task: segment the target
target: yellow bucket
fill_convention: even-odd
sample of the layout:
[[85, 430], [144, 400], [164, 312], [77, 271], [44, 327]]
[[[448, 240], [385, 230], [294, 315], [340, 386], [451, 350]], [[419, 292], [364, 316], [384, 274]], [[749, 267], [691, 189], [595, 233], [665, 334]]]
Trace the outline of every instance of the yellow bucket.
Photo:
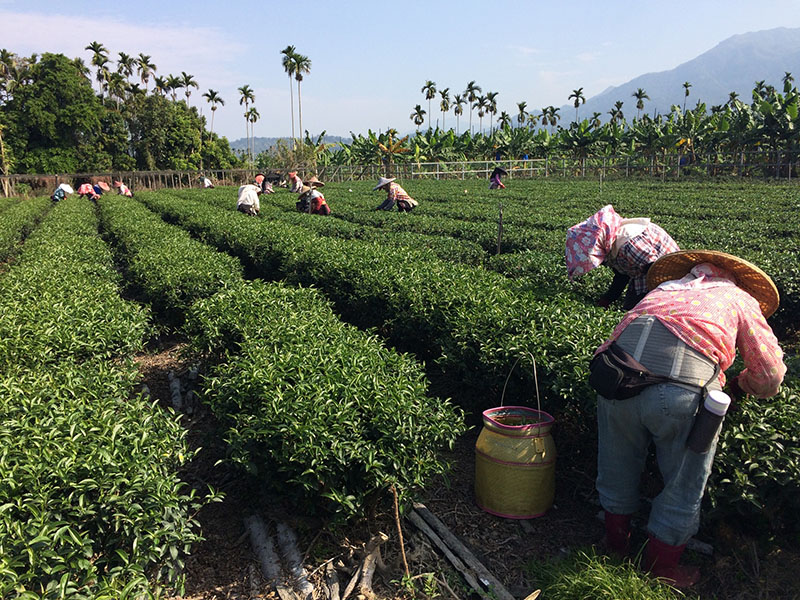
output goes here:
[[476, 502], [481, 509], [500, 517], [516, 519], [526, 519], [542, 516], [553, 504], [555, 489], [555, 471], [556, 449], [550, 432], [555, 419], [544, 411], [518, 406], [507, 406], [489, 409], [483, 412], [483, 428], [476, 443], [475, 482]]

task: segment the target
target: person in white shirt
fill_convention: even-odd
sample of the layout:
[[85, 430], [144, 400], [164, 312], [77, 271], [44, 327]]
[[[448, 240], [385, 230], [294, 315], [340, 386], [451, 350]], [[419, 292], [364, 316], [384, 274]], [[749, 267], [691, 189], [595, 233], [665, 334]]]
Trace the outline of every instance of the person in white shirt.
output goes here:
[[260, 187], [253, 184], [247, 184], [240, 187], [238, 191], [237, 209], [238, 211], [251, 216], [257, 216], [260, 211], [260, 204], [259, 199]]

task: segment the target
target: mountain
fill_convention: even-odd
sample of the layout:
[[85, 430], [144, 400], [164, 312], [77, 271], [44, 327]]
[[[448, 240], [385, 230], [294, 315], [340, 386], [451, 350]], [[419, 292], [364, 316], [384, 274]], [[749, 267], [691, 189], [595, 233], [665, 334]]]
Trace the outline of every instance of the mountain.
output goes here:
[[[291, 138], [259, 137], [255, 137], [254, 140], [255, 153], [257, 154], [275, 146], [280, 139], [289, 144]], [[350, 137], [334, 136], [325, 135], [322, 141], [327, 144], [336, 143], [345, 143], [349, 144], [352, 141]], [[247, 149], [247, 142], [246, 138], [240, 138], [229, 143], [232, 150], [243, 152]]]
[[[656, 112], [667, 114], [673, 104], [682, 107], [685, 99], [687, 109], [695, 107], [698, 101], [706, 103], [707, 108], [728, 102], [731, 92], [736, 92], [744, 103], [750, 103], [755, 82], [763, 80], [781, 90], [784, 73], [791, 72], [800, 80], [800, 28], [778, 28], [732, 36], [705, 53], [668, 71], [644, 74], [620, 86], [612, 87], [588, 99], [579, 109], [579, 119], [587, 119], [594, 112], [601, 112], [603, 121], [608, 121], [608, 112], [618, 100], [623, 101], [623, 113], [629, 122], [636, 114], [636, 99], [631, 95], [641, 87], [651, 99], [644, 101], [644, 113], [652, 114]], [[575, 109], [573, 104], [565, 104], [560, 110], [562, 127], [574, 120]], [[684, 97], [683, 83], [688, 81], [691, 85], [688, 98]]]

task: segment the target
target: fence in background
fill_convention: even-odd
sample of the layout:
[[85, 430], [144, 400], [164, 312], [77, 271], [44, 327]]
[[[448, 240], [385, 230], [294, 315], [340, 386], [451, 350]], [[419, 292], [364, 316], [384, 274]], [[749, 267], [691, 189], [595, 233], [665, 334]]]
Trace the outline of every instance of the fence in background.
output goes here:
[[[786, 161], [775, 157], [774, 153], [758, 152], [724, 156], [716, 155], [691, 159], [686, 155], [652, 156], [619, 156], [580, 158], [547, 158], [523, 160], [406, 163], [361, 165], [318, 165], [315, 174], [321, 181], [338, 182], [369, 180], [374, 181], [388, 173], [401, 179], [485, 179], [497, 165], [507, 170], [509, 178], [609, 178], [642, 177], [674, 180], [689, 177], [751, 177], [756, 178], [797, 179], [800, 165], [797, 161]], [[62, 182], [75, 186], [82, 182], [89, 181], [122, 179], [132, 190], [180, 189], [201, 187], [200, 171], [168, 170], [164, 171], [140, 171], [42, 175], [18, 174], [0, 177], [0, 192], [5, 196], [50, 193]], [[237, 186], [252, 181], [257, 169], [219, 169], [202, 172], [217, 185]], [[301, 178], [313, 174], [300, 171]], [[270, 172], [278, 177], [282, 174]]]

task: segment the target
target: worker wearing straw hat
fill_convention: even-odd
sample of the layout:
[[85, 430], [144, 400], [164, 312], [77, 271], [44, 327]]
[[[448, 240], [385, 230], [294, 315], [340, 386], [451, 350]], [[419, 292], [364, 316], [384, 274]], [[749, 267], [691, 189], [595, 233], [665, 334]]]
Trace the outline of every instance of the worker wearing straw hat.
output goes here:
[[495, 168], [490, 175], [489, 180], [490, 181], [488, 189], [505, 189], [506, 186], [501, 182], [501, 176], [507, 175], [507, 171], [506, 171], [500, 167], [495, 167]]
[[62, 200], [68, 195], [74, 193], [74, 191], [72, 187], [65, 183], [61, 183], [54, 192], [51, 196], [51, 200], [57, 202]]
[[387, 198], [381, 205], [375, 208], [375, 210], [392, 210], [396, 203], [399, 212], [409, 212], [419, 205], [417, 201], [410, 197], [407, 193], [399, 184], [395, 183], [395, 178], [388, 178], [380, 177], [378, 182], [372, 191], [383, 190], [387, 192]]
[[[701, 500], [713, 461], [719, 430], [711, 433], [710, 446], [703, 454], [687, 447], [687, 440], [706, 390], [719, 390], [725, 383], [724, 371], [732, 365], [738, 348], [745, 367], [728, 385], [728, 391], [736, 400], [746, 394], [764, 398], [776, 395], [786, 371], [778, 342], [766, 320], [777, 308], [780, 300], [775, 285], [763, 271], [746, 261], [722, 252], [701, 250], [673, 252], [657, 260], [646, 275], [650, 292], [623, 319], [606, 342], [597, 350], [596, 357], [614, 343], [652, 373], [672, 380], [650, 385], [631, 398], [617, 400], [598, 395], [598, 462], [597, 489], [605, 514], [607, 544], [612, 553], [623, 555], [629, 550], [630, 518], [638, 507], [638, 486], [651, 441], [654, 445], [665, 488], [654, 500], [648, 522], [649, 539], [643, 561], [644, 568], [678, 587], [689, 587], [699, 579], [699, 569], [677, 564], [687, 542], [698, 531]], [[719, 392], [709, 392], [717, 399]], [[591, 370], [598, 368], [595, 360]]]
[[124, 184], [121, 180], [115, 180], [113, 184], [116, 189], [118, 194], [127, 197], [133, 197], [133, 193], [128, 186]]
[[570, 280], [580, 277], [600, 265], [606, 265], [614, 271], [614, 277], [608, 290], [597, 301], [598, 306], [607, 307], [621, 296], [623, 291], [628, 287], [622, 308], [629, 311], [647, 293], [646, 274], [651, 264], [663, 255], [679, 250], [678, 245], [666, 231], [646, 218], [623, 219], [609, 204], [584, 221], [569, 228], [566, 237], [565, 256], [568, 276]]
[[307, 180], [301, 188], [299, 198], [296, 204], [297, 210], [311, 214], [326, 215], [330, 215], [331, 211], [323, 195], [317, 188], [324, 187], [325, 184], [313, 175], [311, 178]]
[[102, 192], [102, 189], [99, 194], [97, 190], [91, 183], [82, 183], [78, 188], [77, 192], [80, 197], [85, 197], [91, 200], [97, 200]]

